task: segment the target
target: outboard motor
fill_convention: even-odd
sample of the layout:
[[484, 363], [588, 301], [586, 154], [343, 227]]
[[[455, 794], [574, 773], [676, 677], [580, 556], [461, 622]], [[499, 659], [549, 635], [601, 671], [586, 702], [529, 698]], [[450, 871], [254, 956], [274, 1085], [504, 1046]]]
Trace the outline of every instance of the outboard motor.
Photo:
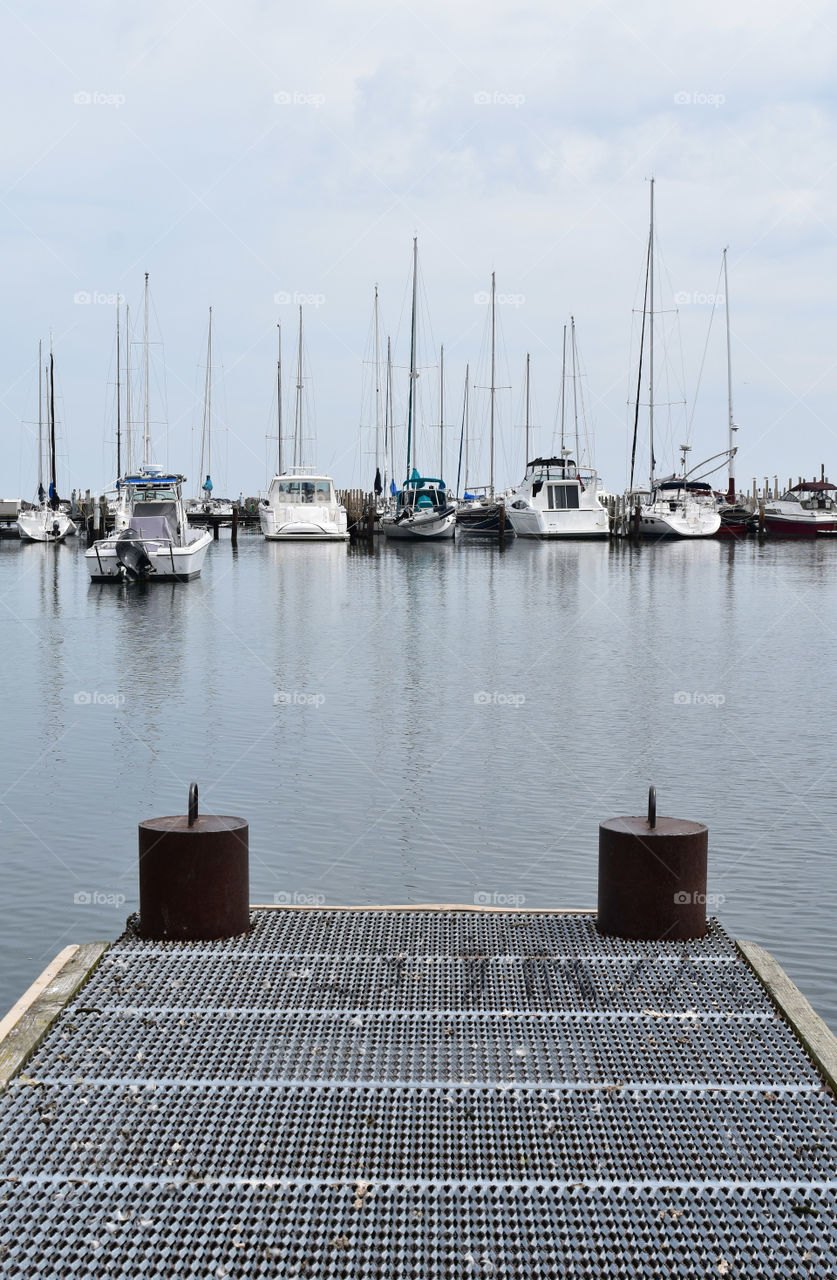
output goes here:
[[116, 556], [123, 574], [133, 582], [148, 577], [155, 569], [147, 553], [137, 530], [130, 527], [122, 531], [116, 542]]

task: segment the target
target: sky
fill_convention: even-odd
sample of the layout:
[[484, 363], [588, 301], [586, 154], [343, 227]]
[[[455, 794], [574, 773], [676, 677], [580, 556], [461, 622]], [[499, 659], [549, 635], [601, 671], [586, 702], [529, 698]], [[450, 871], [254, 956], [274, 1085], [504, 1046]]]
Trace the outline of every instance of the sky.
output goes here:
[[[626, 487], [652, 175], [660, 256], [655, 333], [658, 470], [675, 470], [680, 443], [691, 444], [690, 465], [727, 447], [727, 373], [721, 256], [728, 245], [730, 334], [738, 483], [837, 472], [835, 313], [837, 174], [833, 77], [837, 15], [824, 3], [591, 3], [334, 4], [205, 3], [116, 7], [82, 1], [69, 7], [12, 3], [3, 8], [0, 91], [5, 123], [2, 152], [3, 288], [0, 312], [0, 495], [32, 497], [37, 481], [38, 341], [54, 345], [60, 490], [111, 488], [116, 475], [116, 299], [131, 306], [132, 420], [143, 417], [143, 274], [150, 276], [150, 417], [154, 460], [185, 473], [196, 492], [203, 416], [208, 309], [213, 313], [212, 472], [216, 495], [263, 492], [275, 464], [277, 325], [282, 325], [284, 432], [294, 429], [298, 304], [304, 304], [302, 428], [307, 462], [334, 475], [337, 486], [371, 488], [375, 467], [373, 291], [379, 287], [381, 340], [392, 337], [395, 471], [404, 472], [412, 240], [418, 239], [420, 290], [417, 465], [436, 473], [441, 437], [446, 479], [457, 485], [466, 363], [470, 376], [469, 483], [488, 482], [489, 280], [496, 273], [497, 483], [518, 481], [524, 468], [524, 370], [530, 354], [530, 454], [558, 448], [564, 326], [575, 318], [577, 373], [565, 379], [565, 428], [613, 492]], [[439, 433], [439, 348], [445, 345], [444, 432]], [[647, 471], [647, 408], [642, 404], [638, 470]]]

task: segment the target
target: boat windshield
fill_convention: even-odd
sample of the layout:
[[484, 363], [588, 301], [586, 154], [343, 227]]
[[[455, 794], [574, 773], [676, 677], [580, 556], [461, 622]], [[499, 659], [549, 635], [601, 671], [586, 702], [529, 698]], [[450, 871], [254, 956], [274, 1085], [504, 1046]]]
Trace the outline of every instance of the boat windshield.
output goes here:
[[442, 508], [446, 506], [444, 491], [434, 488], [410, 488], [399, 492], [397, 504], [399, 508], [414, 508], [419, 509]]
[[164, 485], [144, 484], [138, 485], [128, 484], [128, 490], [133, 502], [175, 502], [178, 496], [176, 491], [171, 485]]
[[332, 482], [327, 479], [297, 479], [278, 481], [273, 491], [275, 496], [287, 503], [312, 503], [316, 501], [323, 503], [332, 501]]
[[800, 499], [798, 495], [791, 490], [789, 490], [783, 494], [781, 501], [788, 502], [800, 503]]

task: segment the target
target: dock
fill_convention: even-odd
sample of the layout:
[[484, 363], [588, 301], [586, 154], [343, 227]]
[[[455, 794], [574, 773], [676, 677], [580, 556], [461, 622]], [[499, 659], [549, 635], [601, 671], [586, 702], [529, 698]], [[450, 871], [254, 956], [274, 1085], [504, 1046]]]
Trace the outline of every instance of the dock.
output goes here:
[[714, 919], [704, 937], [675, 943], [621, 940], [598, 933], [594, 912], [428, 907], [253, 907], [249, 933], [219, 942], [151, 942], [130, 929], [116, 942], [68, 949], [0, 1025], [2, 1191], [0, 1266], [4, 1277], [136, 1276], [405, 1278], [710, 1277], [837, 1275], [837, 1041], [774, 962], [754, 943], [736, 943]]

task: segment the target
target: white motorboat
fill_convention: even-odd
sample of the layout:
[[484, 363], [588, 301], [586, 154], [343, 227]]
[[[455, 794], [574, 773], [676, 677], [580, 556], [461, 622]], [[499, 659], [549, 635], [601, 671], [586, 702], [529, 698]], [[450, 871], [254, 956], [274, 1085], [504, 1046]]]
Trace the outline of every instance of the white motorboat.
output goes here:
[[540, 539], [579, 538], [605, 538], [609, 536], [608, 512], [599, 499], [596, 473], [587, 472], [583, 480], [579, 473], [576, 462], [568, 456], [548, 458], [537, 458], [528, 463], [523, 481], [510, 494], [506, 502], [507, 513], [517, 537]]
[[305, 468], [292, 468], [290, 472], [275, 475], [271, 482], [267, 497], [259, 506], [261, 530], [266, 539], [278, 541], [345, 541], [349, 539], [346, 508], [338, 502], [331, 477], [316, 474]]
[[834, 497], [837, 487], [826, 480], [824, 474], [820, 480], [804, 481], [786, 491], [781, 498], [774, 500], [764, 507], [763, 529], [774, 536], [811, 538], [823, 534], [837, 534], [837, 501]]
[[119, 482], [120, 500], [114, 533], [109, 537], [95, 542], [85, 553], [85, 561], [92, 581], [187, 581], [199, 577], [213, 535], [207, 529], [193, 535], [188, 525], [182, 495], [183, 475], [166, 473], [159, 466], [144, 464], [136, 474], [123, 477]]
[[[42, 384], [42, 354], [39, 342], [39, 420], [38, 443], [38, 504], [20, 512], [17, 517], [17, 528], [21, 539], [45, 543], [55, 543], [63, 541], [68, 535], [76, 533], [77, 528], [67, 511], [63, 510], [57, 490], [56, 471], [56, 450], [54, 384], [54, 357], [50, 341], [50, 357], [48, 371], [44, 370]], [[45, 382], [49, 422], [49, 490], [45, 492], [43, 482], [43, 408], [42, 387]]]

